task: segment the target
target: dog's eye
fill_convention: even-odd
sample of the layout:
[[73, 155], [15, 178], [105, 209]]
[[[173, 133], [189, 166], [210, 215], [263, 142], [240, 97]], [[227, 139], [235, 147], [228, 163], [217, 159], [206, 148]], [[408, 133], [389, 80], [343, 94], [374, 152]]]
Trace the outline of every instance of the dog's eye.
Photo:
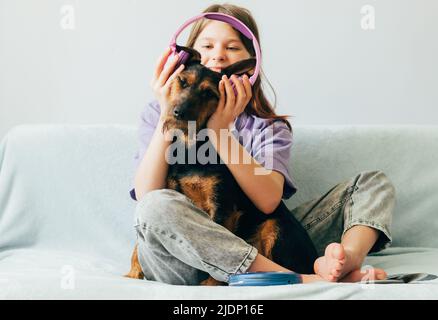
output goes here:
[[180, 84], [182, 88], [184, 88], [188, 87], [188, 85], [187, 81], [183, 78], [179, 78], [181, 77], [177, 78], [179, 79]]

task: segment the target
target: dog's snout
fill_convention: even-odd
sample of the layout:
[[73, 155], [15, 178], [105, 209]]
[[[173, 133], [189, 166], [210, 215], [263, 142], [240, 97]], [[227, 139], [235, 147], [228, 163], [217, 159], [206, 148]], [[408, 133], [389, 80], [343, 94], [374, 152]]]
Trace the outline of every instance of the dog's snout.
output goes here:
[[184, 119], [185, 113], [186, 115], [185, 108], [181, 106], [178, 106], [174, 108], [173, 112], [173, 116], [177, 119], [181, 120]]
[[173, 111], [173, 113], [174, 117], [178, 119], [181, 115], [180, 109], [179, 107], [175, 107]]
[[174, 107], [173, 111], [173, 115], [176, 119], [183, 120], [188, 120], [184, 118], [186, 118], [188, 114], [189, 106], [190, 105], [188, 102], [184, 102]]

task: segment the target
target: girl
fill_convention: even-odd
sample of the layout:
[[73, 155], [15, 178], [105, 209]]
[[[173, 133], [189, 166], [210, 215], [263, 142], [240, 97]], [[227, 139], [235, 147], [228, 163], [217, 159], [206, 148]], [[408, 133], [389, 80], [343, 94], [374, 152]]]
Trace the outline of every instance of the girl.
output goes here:
[[[168, 48], [158, 60], [151, 84], [157, 101], [150, 103], [142, 113], [139, 135], [141, 147], [135, 159], [137, 168], [131, 197], [139, 202], [136, 209], [138, 241], [138, 258], [145, 278], [172, 284], [197, 285], [210, 275], [217, 280], [227, 282], [230, 274], [259, 271], [290, 271], [259, 254], [255, 248], [211, 220], [208, 215], [193, 204], [185, 195], [170, 189], [165, 189], [168, 166], [164, 154], [171, 141], [162, 132], [164, 117], [169, 107], [169, 83], [184, 69], [183, 65], [173, 72], [177, 58], [164, 67], [171, 52]], [[303, 283], [315, 281], [360, 281], [364, 276], [368, 279], [385, 279], [386, 273], [380, 269], [369, 269], [363, 274], [360, 269], [367, 254], [388, 247], [391, 241], [390, 227], [395, 191], [387, 177], [380, 171], [362, 173], [335, 186], [324, 195], [292, 210], [309, 234], [317, 249], [319, 257], [314, 264], [315, 275], [303, 275]], [[273, 146], [273, 160], [268, 168], [259, 152], [260, 146], [255, 142], [244, 146], [236, 139], [231, 139], [240, 152], [254, 159], [250, 164], [226, 164], [242, 189], [260, 210], [269, 215], [276, 208], [281, 200], [290, 198], [297, 190], [288, 171], [288, 164], [292, 142], [291, 127], [285, 116], [276, 115], [262, 89], [259, 77], [252, 88], [247, 77], [241, 82], [233, 78], [237, 91], [235, 95], [228, 79], [224, 76], [219, 85], [220, 99], [217, 110], [208, 121], [207, 127], [217, 133], [222, 129], [251, 132], [257, 129], [271, 129], [274, 134], [270, 142]], [[217, 72], [238, 61], [252, 57], [255, 53], [250, 41], [227, 23], [206, 19], [194, 23], [186, 46], [194, 48], [201, 53], [201, 64]], [[211, 5], [203, 12], [221, 12], [235, 17], [250, 28], [259, 41], [258, 29], [249, 11], [236, 5]], [[264, 168], [272, 170], [269, 175], [253, 175], [255, 168]], [[220, 156], [227, 156], [228, 150], [221, 150], [218, 143], [214, 146]]]

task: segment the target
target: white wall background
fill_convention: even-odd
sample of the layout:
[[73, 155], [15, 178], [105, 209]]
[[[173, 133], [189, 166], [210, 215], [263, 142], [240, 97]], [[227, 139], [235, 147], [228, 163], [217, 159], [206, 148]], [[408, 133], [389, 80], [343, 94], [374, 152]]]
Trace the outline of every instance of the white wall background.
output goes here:
[[[277, 94], [278, 100], [277, 113], [293, 115], [292, 124], [438, 124], [438, 0], [334, 0], [244, 1], [232, 1], [250, 9], [259, 25], [264, 56], [263, 67]], [[168, 44], [175, 30], [188, 18], [199, 13], [208, 5], [217, 1], [173, 0], [152, 1], [120, 0], [0, 0], [0, 138], [14, 125], [25, 123], [106, 123], [137, 124], [139, 115], [146, 102], [153, 98], [149, 83], [156, 59]], [[370, 4], [375, 7], [375, 30], [361, 29], [361, 7]], [[74, 9], [74, 29], [64, 29], [61, 24], [69, 7]]]

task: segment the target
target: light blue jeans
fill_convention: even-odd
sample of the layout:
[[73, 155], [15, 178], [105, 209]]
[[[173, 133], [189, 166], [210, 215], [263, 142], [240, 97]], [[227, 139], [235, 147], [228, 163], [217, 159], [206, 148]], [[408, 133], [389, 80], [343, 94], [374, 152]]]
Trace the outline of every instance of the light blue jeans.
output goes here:
[[[210, 275], [217, 280], [227, 283], [229, 275], [246, 272], [258, 254], [257, 249], [232, 233], [222, 226], [212, 221], [207, 213], [200, 209], [185, 195], [170, 189], [161, 189], [148, 192], [136, 206], [136, 224], [139, 261], [146, 279], [172, 284], [185, 285], [197, 285]], [[339, 242], [346, 231], [356, 225], [365, 225], [380, 231], [380, 236], [370, 252], [379, 251], [389, 246], [392, 241], [390, 230], [395, 199], [395, 188], [384, 173], [380, 171], [363, 172], [352, 178], [335, 186], [322, 196], [297, 207], [290, 211], [303, 225], [315, 245], [319, 256], [323, 255], [327, 245], [333, 242]]]

